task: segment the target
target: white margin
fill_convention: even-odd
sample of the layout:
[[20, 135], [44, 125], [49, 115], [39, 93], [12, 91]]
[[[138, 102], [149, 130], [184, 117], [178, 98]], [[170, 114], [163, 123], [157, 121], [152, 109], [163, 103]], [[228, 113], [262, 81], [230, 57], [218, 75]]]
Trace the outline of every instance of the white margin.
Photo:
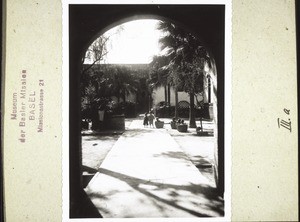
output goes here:
[[126, 220], [135, 221], [151, 221], [159, 219], [159, 221], [173, 221], [177, 222], [186, 221], [231, 221], [231, 149], [232, 109], [232, 56], [232, 5], [231, 0], [189, 0], [185, 1], [181, 0], [111, 0], [63, 0], [62, 5], [63, 11], [62, 15], [63, 27], [63, 37], [62, 41], [63, 55], [62, 80], [62, 115], [63, 119], [62, 124], [62, 130], [63, 134], [62, 139], [62, 174], [63, 178], [62, 185], [62, 221], [99, 221], [99, 218], [95, 219], [86, 218], [84, 219], [70, 219], [69, 216], [69, 139], [69, 31], [69, 4], [152, 4], [184, 4], [182, 5], [196, 4], [225, 5], [225, 57], [224, 81], [225, 85], [224, 92], [225, 93], [224, 100], [224, 153], [224, 170], [225, 168], [224, 176], [225, 180], [224, 189], [224, 210], [225, 214], [224, 217], [208, 218], [156, 218], [158, 219], [144, 218], [116, 219], [100, 219], [100, 220], [111, 221], [122, 221]]
[[62, 46], [63, 52], [62, 83], [62, 125], [62, 155], [63, 153], [62, 162], [62, 221], [69, 221], [69, 210], [70, 206], [69, 199], [70, 201], [69, 194], [69, 9], [67, 1], [62, 1], [62, 6], [63, 10], [62, 13], [63, 33]]
[[224, 170], [225, 168], [224, 175], [225, 185], [224, 200], [224, 210], [225, 214], [224, 221], [230, 221], [232, 216], [231, 207], [231, 171], [232, 167], [231, 158], [232, 136], [231, 132], [232, 128], [232, 99], [231, 101], [232, 95], [232, 5], [231, 1], [226, 1], [225, 12], [225, 57], [224, 55], [225, 60], [224, 65], [225, 65], [224, 74], [224, 94], [225, 92], [224, 101], [224, 113], [225, 111], [224, 118]]

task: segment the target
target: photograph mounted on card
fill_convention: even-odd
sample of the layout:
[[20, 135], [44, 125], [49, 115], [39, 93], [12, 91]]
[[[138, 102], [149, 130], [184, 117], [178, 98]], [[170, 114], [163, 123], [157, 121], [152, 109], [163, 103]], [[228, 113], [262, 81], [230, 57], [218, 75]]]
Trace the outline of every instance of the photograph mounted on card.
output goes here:
[[63, 42], [64, 50], [63, 137], [63, 207], [65, 220], [84, 218], [191, 218], [202, 219], [206, 221], [210, 218], [224, 220], [230, 219], [230, 112], [231, 108], [230, 91], [231, 70], [230, 27], [231, 6], [229, 1], [208, 2], [174, 3], [155, 3], [148, 2], [136, 4], [129, 2], [121, 5], [116, 2], [94, 2], [82, 4], [67, 1], [63, 4], [64, 16], [64, 35]]

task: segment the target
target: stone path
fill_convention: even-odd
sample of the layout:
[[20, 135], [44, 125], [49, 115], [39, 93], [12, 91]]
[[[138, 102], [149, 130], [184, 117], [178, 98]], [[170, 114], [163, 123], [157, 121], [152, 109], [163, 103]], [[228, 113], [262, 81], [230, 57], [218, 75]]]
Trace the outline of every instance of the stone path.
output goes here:
[[202, 175], [175, 141], [164, 129], [143, 128], [141, 120], [134, 120], [124, 134], [122, 135], [108, 154], [100, 167], [99, 171], [90, 182], [85, 190], [100, 213], [105, 218], [168, 217], [216, 217], [223, 216], [224, 204], [222, 200], [218, 198], [214, 187], [208, 179]]

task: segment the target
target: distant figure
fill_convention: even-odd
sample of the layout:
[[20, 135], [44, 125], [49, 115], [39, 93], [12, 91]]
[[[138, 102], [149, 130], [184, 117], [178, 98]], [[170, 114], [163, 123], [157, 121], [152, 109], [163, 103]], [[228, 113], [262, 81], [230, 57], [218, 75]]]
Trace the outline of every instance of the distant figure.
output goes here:
[[177, 122], [175, 117], [171, 119], [173, 120], [170, 122], [170, 124], [172, 129], [177, 129]]
[[148, 126], [148, 120], [149, 122], [148, 116], [148, 112], [145, 113], [143, 124], [145, 126], [143, 127]]
[[153, 121], [155, 118], [153, 112], [150, 112], [150, 114], [148, 118], [149, 120], [149, 124], [151, 128], [151, 125], [154, 129]]
[[150, 113], [154, 114], [154, 110], [155, 109], [151, 108]]
[[178, 119], [177, 122], [177, 124], [180, 124], [184, 125], [185, 123], [183, 119]]
[[177, 118], [173, 117], [171, 122], [174, 123], [176, 123], [176, 119]]

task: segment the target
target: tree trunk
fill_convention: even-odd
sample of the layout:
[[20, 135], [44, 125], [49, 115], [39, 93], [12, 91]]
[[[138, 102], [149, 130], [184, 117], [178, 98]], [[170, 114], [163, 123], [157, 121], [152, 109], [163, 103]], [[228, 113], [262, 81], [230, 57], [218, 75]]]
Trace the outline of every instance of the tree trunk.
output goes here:
[[178, 91], [176, 86], [175, 88], [175, 117], [177, 120], [178, 116]]
[[208, 103], [211, 103], [211, 78], [212, 77], [208, 76]]
[[167, 86], [165, 84], [164, 88], [165, 100], [165, 105], [167, 102], [167, 97], [168, 99], [167, 94]]
[[189, 93], [190, 101], [189, 119], [189, 127], [192, 128], [196, 128], [195, 114], [194, 103], [194, 93]]
[[168, 91], [168, 102], [167, 100], [168, 104], [169, 105], [170, 105], [168, 108], [168, 117], [171, 117], [171, 100], [170, 102], [171, 90], [170, 89], [171, 87], [169, 83], [167, 87]]
[[170, 105], [171, 103], [170, 99], [171, 97], [171, 88], [170, 90], [171, 87], [169, 83], [168, 86], [168, 101], [167, 101]]

